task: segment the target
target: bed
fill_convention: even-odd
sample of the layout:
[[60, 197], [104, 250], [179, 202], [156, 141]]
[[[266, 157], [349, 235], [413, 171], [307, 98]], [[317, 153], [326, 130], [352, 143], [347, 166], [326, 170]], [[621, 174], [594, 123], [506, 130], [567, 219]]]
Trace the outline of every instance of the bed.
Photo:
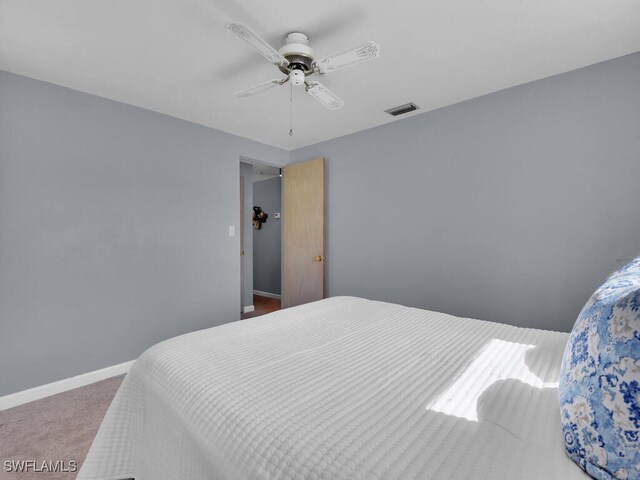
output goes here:
[[568, 334], [516, 327], [351, 297], [335, 297], [244, 321], [240, 321], [170, 339], [149, 349], [135, 362], [110, 407], [78, 476], [79, 480], [248, 479], [510, 479], [584, 479], [589, 477], [565, 455], [559, 414], [558, 375]]

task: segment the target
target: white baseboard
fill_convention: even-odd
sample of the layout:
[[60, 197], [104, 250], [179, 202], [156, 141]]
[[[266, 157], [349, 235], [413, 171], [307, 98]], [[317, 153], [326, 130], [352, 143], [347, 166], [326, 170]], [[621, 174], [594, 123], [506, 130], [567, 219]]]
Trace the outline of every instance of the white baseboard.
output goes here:
[[254, 305], [249, 305], [251, 306], [244, 306], [242, 312], [243, 313], [249, 313], [254, 311], [255, 309]]
[[281, 295], [273, 293], [256, 290], [254, 290], [253, 293], [255, 295], [264, 297], [268, 298], [281, 299]]
[[134, 360], [127, 362], [82, 374], [40, 386], [0, 397], [0, 411], [56, 394], [83, 386], [128, 372], [133, 364]]

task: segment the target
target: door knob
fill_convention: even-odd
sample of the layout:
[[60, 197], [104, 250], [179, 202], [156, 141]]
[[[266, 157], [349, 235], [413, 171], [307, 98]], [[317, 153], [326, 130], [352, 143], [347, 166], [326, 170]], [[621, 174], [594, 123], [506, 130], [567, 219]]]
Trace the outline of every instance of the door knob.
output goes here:
[[327, 259], [326, 258], [326, 257], [320, 255], [316, 255], [318, 256], [315, 256], [314, 260], [317, 262], [321, 262]]

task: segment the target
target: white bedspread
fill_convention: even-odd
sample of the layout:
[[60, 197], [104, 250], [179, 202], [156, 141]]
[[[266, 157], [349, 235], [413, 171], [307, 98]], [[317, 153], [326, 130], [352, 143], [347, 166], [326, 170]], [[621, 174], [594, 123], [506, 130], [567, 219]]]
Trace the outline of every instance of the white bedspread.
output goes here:
[[567, 334], [509, 326], [350, 297], [338, 297], [177, 337], [152, 347], [137, 360], [110, 407], [78, 478], [96, 480], [131, 478], [138, 480], [299, 479], [511, 479], [585, 479], [586, 475], [564, 455], [556, 384]]

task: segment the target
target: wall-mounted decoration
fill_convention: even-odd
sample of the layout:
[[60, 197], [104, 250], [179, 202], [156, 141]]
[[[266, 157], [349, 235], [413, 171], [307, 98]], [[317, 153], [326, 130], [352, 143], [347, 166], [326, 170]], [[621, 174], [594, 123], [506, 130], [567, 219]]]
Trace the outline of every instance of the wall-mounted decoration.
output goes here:
[[254, 228], [259, 231], [262, 227], [262, 224], [266, 222], [268, 218], [268, 214], [263, 211], [260, 206], [254, 206], [253, 209], [254, 210], [253, 221]]

